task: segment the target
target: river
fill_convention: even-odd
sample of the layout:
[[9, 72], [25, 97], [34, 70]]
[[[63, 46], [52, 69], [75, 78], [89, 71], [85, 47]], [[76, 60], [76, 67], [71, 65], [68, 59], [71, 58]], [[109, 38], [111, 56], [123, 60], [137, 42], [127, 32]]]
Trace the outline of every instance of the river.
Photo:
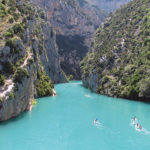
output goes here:
[[[57, 92], [57, 96], [53, 97], [49, 97], [41, 98], [37, 100], [37, 104], [31, 112], [26, 112], [16, 118], [6, 122], [0, 124], [0, 150], [150, 150], [150, 104], [148, 104], [141, 102], [132, 101], [108, 97], [99, 95], [91, 92], [87, 89], [83, 87], [81, 81], [76, 81], [68, 83], [54, 85]], [[137, 118], [137, 122], [142, 126], [142, 130], [138, 129], [133, 125], [131, 124], [131, 120], [135, 115]], [[99, 120], [94, 124], [93, 122], [96, 117]]]

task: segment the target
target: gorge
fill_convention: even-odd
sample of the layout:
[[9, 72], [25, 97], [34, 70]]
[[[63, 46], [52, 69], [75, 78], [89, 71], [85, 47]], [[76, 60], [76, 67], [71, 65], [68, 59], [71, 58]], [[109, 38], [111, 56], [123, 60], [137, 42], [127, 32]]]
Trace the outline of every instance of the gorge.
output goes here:
[[67, 82], [68, 75], [70, 79], [81, 79], [79, 63], [89, 50], [90, 46], [90, 39], [92, 35], [101, 22], [108, 16], [107, 12], [94, 5], [90, 5], [88, 2], [80, 0], [46, 0], [42, 1], [36, 0], [29, 1], [21, 0], [2, 0], [0, 3], [0, 20], [1, 24], [0, 29], [0, 121], [4, 121], [17, 116], [24, 111], [32, 109], [32, 104], [35, 98], [51, 95], [54, 95], [54, 84], [57, 83]]
[[150, 144], [150, 120], [149, 116], [150, 86], [150, 0], [0, 0], [0, 150], [79, 150], [149, 150]]

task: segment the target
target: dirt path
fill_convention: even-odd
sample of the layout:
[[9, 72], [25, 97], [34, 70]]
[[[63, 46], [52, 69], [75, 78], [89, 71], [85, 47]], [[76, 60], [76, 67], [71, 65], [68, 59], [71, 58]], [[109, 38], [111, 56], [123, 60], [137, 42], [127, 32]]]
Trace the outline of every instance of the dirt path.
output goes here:
[[24, 62], [20, 67], [22, 68], [26, 66], [28, 61], [32, 56], [33, 55], [29, 52], [27, 52], [28, 56], [26, 58]]
[[10, 79], [5, 80], [5, 85], [1, 86], [0, 89], [0, 97], [2, 98], [8, 95], [7, 94], [9, 95], [11, 92], [14, 86], [14, 84], [12, 80], [13, 79], [8, 78]]

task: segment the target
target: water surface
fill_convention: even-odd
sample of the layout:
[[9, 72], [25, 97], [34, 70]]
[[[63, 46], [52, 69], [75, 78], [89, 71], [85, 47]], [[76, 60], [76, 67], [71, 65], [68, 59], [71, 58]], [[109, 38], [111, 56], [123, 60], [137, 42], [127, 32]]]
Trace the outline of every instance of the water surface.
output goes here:
[[[81, 82], [78, 81], [65, 84], [59, 84], [55, 86], [58, 95], [55, 97], [47, 97], [39, 99], [37, 104], [33, 111], [24, 113], [17, 118], [7, 122], [0, 124], [0, 150], [150, 150], [150, 135], [148, 131], [150, 128], [150, 105], [145, 103], [112, 98], [95, 94], [91, 92], [83, 87]], [[144, 131], [137, 131], [134, 126], [130, 124], [131, 122], [131, 118], [135, 116], [138, 118], [139, 125], [140, 123], [144, 129]], [[94, 125], [93, 122], [96, 117], [101, 125]]]

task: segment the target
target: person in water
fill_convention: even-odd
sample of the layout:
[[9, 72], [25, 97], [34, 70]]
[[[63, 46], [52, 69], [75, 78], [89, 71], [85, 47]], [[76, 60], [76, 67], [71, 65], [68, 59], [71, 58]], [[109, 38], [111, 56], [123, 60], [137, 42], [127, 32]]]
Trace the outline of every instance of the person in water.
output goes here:
[[137, 127], [142, 130], [142, 126], [137, 123]]
[[94, 123], [95, 125], [98, 121], [97, 117], [94, 121]]
[[139, 127], [142, 131], [142, 126], [140, 125], [139, 126]]
[[136, 116], [132, 118], [134, 119], [133, 120], [135, 121], [136, 120]]
[[133, 117], [132, 120], [132, 124], [137, 125], [137, 121], [136, 117]]

